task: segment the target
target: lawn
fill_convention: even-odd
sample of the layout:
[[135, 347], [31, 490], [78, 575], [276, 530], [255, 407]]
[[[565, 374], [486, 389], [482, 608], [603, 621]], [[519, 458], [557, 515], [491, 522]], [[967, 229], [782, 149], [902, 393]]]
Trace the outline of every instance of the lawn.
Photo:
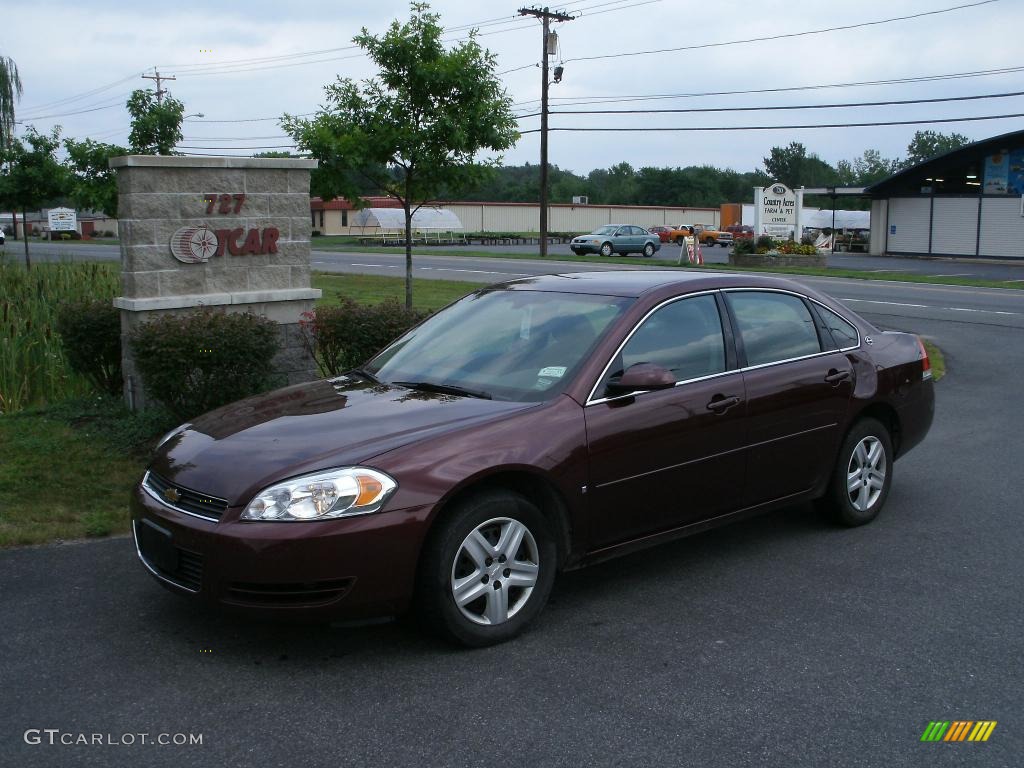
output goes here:
[[[376, 304], [388, 298], [395, 299], [404, 304], [405, 290], [404, 278], [370, 275], [323, 273], [315, 271], [312, 276], [312, 286], [324, 292], [317, 305], [332, 306], [338, 304], [341, 298], [350, 298], [360, 303]], [[483, 286], [479, 284], [466, 282], [420, 279], [413, 279], [413, 302], [416, 309], [437, 310], [466, 294]]]

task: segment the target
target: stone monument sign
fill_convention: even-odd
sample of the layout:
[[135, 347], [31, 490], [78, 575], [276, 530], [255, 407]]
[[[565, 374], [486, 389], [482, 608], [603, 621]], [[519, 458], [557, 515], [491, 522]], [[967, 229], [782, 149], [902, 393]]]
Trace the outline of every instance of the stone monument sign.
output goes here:
[[316, 366], [302, 342], [299, 324], [302, 313], [310, 310], [321, 291], [310, 288], [310, 170], [316, 167], [316, 160], [224, 157], [127, 156], [112, 158], [109, 165], [117, 171], [122, 294], [113, 303], [121, 309], [122, 357], [126, 399], [133, 409], [146, 405], [146, 395], [125, 339], [139, 324], [165, 313], [181, 314], [207, 308], [230, 312], [253, 312], [279, 323], [281, 348], [272, 365], [282, 385], [316, 378]]

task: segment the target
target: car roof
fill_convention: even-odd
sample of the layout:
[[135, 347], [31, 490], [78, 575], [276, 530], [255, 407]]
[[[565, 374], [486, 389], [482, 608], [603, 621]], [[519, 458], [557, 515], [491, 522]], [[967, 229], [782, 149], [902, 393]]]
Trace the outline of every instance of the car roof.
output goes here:
[[812, 296], [814, 292], [804, 286], [781, 278], [725, 273], [694, 273], [683, 270], [648, 270], [644, 269], [565, 273], [526, 277], [499, 284], [491, 287], [500, 289], [590, 294], [637, 298], [649, 292], [672, 287], [681, 292], [739, 287], [761, 287], [794, 290]]

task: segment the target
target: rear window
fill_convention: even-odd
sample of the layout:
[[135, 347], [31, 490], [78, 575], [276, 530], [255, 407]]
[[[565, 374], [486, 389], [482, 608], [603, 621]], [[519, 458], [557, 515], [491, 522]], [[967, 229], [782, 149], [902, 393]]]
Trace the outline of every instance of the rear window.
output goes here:
[[858, 346], [859, 341], [859, 335], [856, 327], [831, 310], [821, 305], [817, 305], [817, 310], [837, 345], [841, 349]]

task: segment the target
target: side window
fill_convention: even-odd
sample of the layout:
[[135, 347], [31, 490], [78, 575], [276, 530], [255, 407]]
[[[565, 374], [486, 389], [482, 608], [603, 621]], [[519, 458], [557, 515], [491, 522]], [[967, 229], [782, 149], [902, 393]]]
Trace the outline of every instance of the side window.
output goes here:
[[621, 375], [630, 366], [643, 362], [653, 363], [668, 369], [675, 377], [677, 382], [723, 372], [726, 368], [725, 347], [720, 317], [714, 295], [704, 295], [680, 300], [661, 308], [647, 319], [632, 336], [609, 371], [609, 378]]
[[781, 293], [737, 291], [727, 293], [727, 298], [737, 321], [738, 329], [746, 353], [747, 365], [766, 364], [818, 353], [822, 351], [812, 315], [802, 300], [796, 296]]
[[819, 304], [815, 306], [826, 326], [831, 333], [837, 345], [841, 349], [857, 346], [860, 337], [856, 328], [836, 313]]
[[646, 235], [651, 234], [641, 227], [637, 226], [633, 226], [632, 229], [634, 235]]

